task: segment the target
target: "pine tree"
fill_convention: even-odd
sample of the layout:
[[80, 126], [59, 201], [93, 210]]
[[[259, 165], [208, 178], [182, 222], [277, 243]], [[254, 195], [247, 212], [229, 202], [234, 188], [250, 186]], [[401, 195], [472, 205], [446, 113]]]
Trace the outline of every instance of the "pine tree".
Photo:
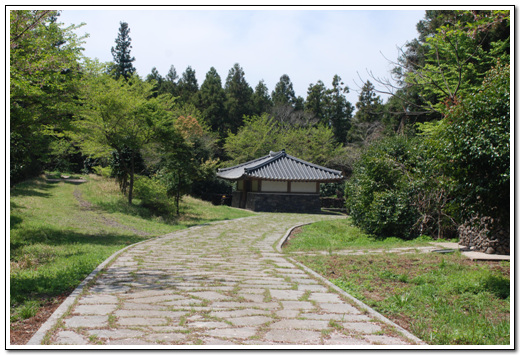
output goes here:
[[294, 93], [293, 85], [288, 75], [285, 74], [280, 77], [280, 81], [276, 84], [275, 89], [272, 93], [271, 97], [275, 106], [284, 105], [289, 105], [293, 106], [296, 100], [295, 91]]
[[273, 103], [269, 94], [268, 88], [265, 84], [264, 80], [261, 80], [256, 87], [252, 97], [253, 105], [253, 114], [258, 115], [268, 112], [270, 112], [273, 106]]
[[215, 68], [211, 67], [206, 76], [205, 80], [201, 86], [198, 97], [197, 107], [202, 113], [206, 121], [210, 126], [212, 130], [219, 133], [220, 137], [223, 137], [228, 128], [224, 123], [224, 118], [226, 117], [225, 104], [226, 97], [222, 84], [221, 79]]
[[225, 84], [226, 102], [226, 110], [228, 113], [228, 123], [230, 128], [233, 133], [236, 133], [237, 129], [242, 126], [244, 115], [250, 116], [252, 109], [252, 99], [253, 91], [245, 79], [245, 73], [237, 62], [230, 70]]
[[199, 89], [195, 70], [192, 69], [191, 66], [188, 66], [185, 71], [182, 75], [182, 77], [179, 81], [177, 87], [178, 91], [177, 94], [179, 98], [182, 103], [192, 103], [194, 95], [196, 95]]
[[135, 57], [131, 57], [130, 53], [131, 45], [131, 38], [129, 37], [130, 29], [126, 22], [120, 22], [119, 34], [115, 41], [117, 46], [111, 48], [111, 52], [113, 56], [115, 65], [113, 68], [113, 73], [117, 79], [122, 76], [127, 80], [136, 70], [132, 64], [135, 60]]

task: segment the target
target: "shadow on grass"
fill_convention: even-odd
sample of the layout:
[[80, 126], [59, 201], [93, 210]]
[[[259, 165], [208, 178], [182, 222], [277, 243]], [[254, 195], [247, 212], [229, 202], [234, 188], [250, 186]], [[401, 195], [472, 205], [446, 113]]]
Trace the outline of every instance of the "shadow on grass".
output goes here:
[[22, 247], [34, 244], [43, 244], [51, 246], [86, 244], [101, 246], [129, 245], [143, 240], [148, 239], [131, 234], [87, 234], [70, 231], [66, 231], [49, 228], [34, 229], [20, 230], [12, 234], [10, 240], [10, 248], [12, 255], [16, 255], [17, 251]]
[[59, 267], [51, 260], [29, 269], [23, 269], [10, 274], [10, 286], [11, 306], [32, 300], [48, 299], [58, 295], [69, 293], [105, 259], [110, 256], [111, 252], [98, 252], [105, 247], [117, 247], [110, 250], [114, 250], [148, 239], [134, 235], [104, 234], [98, 235], [56, 230], [49, 228], [36, 230], [26, 230], [13, 233], [10, 243], [11, 251], [11, 261], [15, 261], [32, 256], [37, 259], [44, 260], [36, 251], [33, 255], [27, 255], [27, 250], [22, 248], [37, 244], [42, 244], [49, 247], [53, 254], [52, 247], [70, 246], [72, 252], [63, 254], [63, 248], [56, 249], [56, 253], [65, 266]]
[[48, 191], [53, 189], [58, 185], [54, 184], [50, 184], [46, 183], [45, 179], [41, 178], [26, 181], [18, 184], [13, 188], [10, 189], [10, 193], [11, 197], [27, 196], [42, 197], [47, 198], [52, 196]]

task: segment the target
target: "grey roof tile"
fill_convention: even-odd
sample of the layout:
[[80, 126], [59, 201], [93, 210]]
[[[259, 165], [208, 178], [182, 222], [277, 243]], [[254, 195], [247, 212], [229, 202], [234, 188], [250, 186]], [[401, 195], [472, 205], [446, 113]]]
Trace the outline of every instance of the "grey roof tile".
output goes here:
[[343, 179], [342, 172], [307, 162], [287, 154], [283, 151], [280, 152], [272, 152], [268, 155], [248, 162], [231, 167], [218, 170], [217, 176], [224, 179], [235, 180], [246, 177], [270, 180], [299, 181], [338, 181]]

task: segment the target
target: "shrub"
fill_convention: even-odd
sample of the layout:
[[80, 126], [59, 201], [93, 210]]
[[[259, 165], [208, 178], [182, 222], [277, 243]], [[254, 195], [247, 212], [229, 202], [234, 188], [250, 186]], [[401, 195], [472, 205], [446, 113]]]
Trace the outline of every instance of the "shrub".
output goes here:
[[167, 191], [166, 187], [159, 179], [154, 177], [150, 178], [143, 176], [137, 176], [137, 177], [134, 183], [134, 191], [135, 197], [141, 200], [141, 205], [159, 214], [166, 214], [173, 211], [172, 210], [171, 202], [167, 196]]
[[370, 146], [364, 153], [356, 164], [352, 178], [347, 182], [345, 192], [347, 199], [347, 210], [355, 224], [378, 237], [396, 237], [408, 239], [413, 236], [412, 230], [419, 216], [417, 209], [413, 207], [412, 198], [414, 190], [414, 179], [411, 173], [411, 165], [414, 160], [412, 147], [416, 144], [411, 140], [404, 137], [391, 137]]

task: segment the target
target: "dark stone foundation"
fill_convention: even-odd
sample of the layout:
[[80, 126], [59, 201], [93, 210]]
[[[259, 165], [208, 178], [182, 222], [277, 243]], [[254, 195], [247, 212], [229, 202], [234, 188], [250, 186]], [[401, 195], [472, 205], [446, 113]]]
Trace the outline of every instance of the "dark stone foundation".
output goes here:
[[[253, 211], [262, 212], [278, 212], [301, 213], [317, 213], [321, 212], [321, 203], [319, 198], [319, 194], [273, 193], [252, 192], [248, 192], [245, 208]], [[235, 199], [235, 193], [232, 198]], [[234, 200], [232, 205], [235, 205]]]

